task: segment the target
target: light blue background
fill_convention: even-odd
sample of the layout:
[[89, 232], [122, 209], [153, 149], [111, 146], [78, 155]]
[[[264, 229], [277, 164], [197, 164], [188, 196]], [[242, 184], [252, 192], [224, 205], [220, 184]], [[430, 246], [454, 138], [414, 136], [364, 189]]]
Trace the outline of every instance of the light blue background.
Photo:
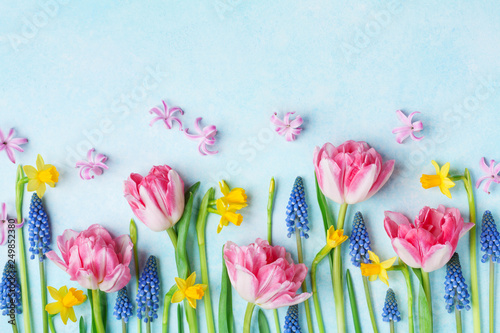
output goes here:
[[[0, 124], [3, 131], [15, 126], [18, 136], [30, 138], [23, 154], [15, 153], [19, 164], [34, 164], [37, 152], [62, 173], [56, 189], [48, 189], [44, 199], [51, 221], [54, 240], [65, 228], [83, 229], [94, 223], [101, 223], [115, 235], [128, 233], [128, 221], [133, 215], [122, 193], [122, 182], [132, 172], [146, 173], [152, 165], [167, 164], [178, 170], [188, 185], [200, 180], [202, 185], [197, 199], [221, 178], [246, 189], [251, 201], [240, 228], [232, 225], [216, 235], [217, 216], [210, 216], [207, 231], [211, 286], [214, 308], [217, 315], [221, 266], [220, 249], [229, 239], [243, 246], [266, 234], [266, 209], [269, 178], [276, 177], [277, 191], [273, 230], [275, 243], [284, 246], [295, 255], [295, 240], [286, 238], [284, 218], [286, 204], [295, 176], [304, 176], [312, 231], [304, 246], [307, 266], [324, 243], [322, 221], [315, 197], [312, 160], [313, 147], [329, 141], [337, 145], [348, 139], [366, 140], [386, 158], [396, 158], [396, 169], [390, 181], [374, 198], [348, 209], [347, 226], [358, 209], [364, 213], [375, 250], [383, 260], [395, 255], [383, 228], [383, 210], [401, 211], [412, 219], [424, 205], [452, 204], [468, 215], [465, 193], [460, 182], [452, 191], [452, 201], [435, 189], [424, 191], [419, 184], [420, 174], [434, 172], [430, 161], [452, 162], [452, 174], [469, 167], [475, 179], [482, 175], [478, 165], [481, 157], [500, 159], [498, 125], [500, 61], [500, 3], [492, 1], [392, 1], [258, 1], [220, 0], [198, 1], [81, 1], [76, 3], [45, 1], [0, 2]], [[199, 156], [196, 145], [176, 129], [168, 131], [159, 123], [149, 128], [149, 110], [163, 99], [186, 110], [182, 121], [190, 128], [196, 117], [203, 117], [203, 124], [215, 124], [219, 130], [215, 156]], [[163, 295], [173, 283], [175, 268], [172, 248], [165, 233], [153, 233], [138, 221], [140, 261], [143, 265], [148, 255], [159, 256]], [[400, 125], [394, 112], [398, 109], [422, 112], [425, 140], [398, 145], [390, 129]], [[273, 112], [296, 111], [304, 117], [303, 134], [292, 144], [270, 131], [269, 118]], [[82, 181], [73, 167], [75, 158], [83, 158], [90, 145], [109, 156], [109, 170], [92, 181]], [[443, 297], [445, 269], [431, 273], [436, 331], [455, 329], [454, 315], [445, 313]], [[335, 332], [334, 305], [327, 261], [319, 265], [320, 296], [327, 332]], [[14, 181], [16, 166], [0, 153], [0, 201], [8, 204], [10, 216], [14, 215]], [[344, 266], [351, 269], [364, 333], [371, 331], [359, 270], [353, 268], [344, 249]], [[37, 261], [29, 261], [34, 332], [41, 332]], [[499, 188], [492, 185], [491, 195], [476, 190], [478, 218], [489, 208], [500, 221]], [[407, 331], [406, 291], [401, 274], [390, 273], [391, 286], [396, 292], [403, 320], [397, 324], [397, 331]], [[380, 331], [389, 329], [380, 316], [387, 287], [380, 280], [372, 284], [376, 315]], [[479, 263], [483, 330], [487, 330], [488, 266]], [[47, 279], [50, 286], [79, 286], [53, 264], [47, 263]], [[245, 304], [235, 292], [233, 299], [237, 331], [241, 331]], [[469, 265], [467, 236], [460, 242], [458, 250], [465, 268]], [[75, 332], [76, 324], [62, 325], [60, 319], [54, 319], [59, 332]], [[463, 315], [464, 331], [471, 332], [472, 315], [469, 311]], [[89, 302], [75, 310], [89, 322]], [[196, 246], [189, 246], [193, 266], [199, 271]], [[117, 332], [122, 326], [110, 316], [109, 331]], [[199, 326], [204, 330], [203, 302], [199, 302]], [[349, 331], [353, 331], [350, 310], [346, 300]], [[175, 305], [172, 310], [172, 331], [176, 331]], [[0, 253], [0, 264], [6, 261], [6, 248]], [[108, 295], [110, 309], [114, 306], [115, 295]], [[30, 194], [26, 195], [24, 211], [27, 215]], [[0, 330], [7, 330], [6, 320], [0, 319]], [[136, 321], [132, 318], [129, 332], [136, 331]], [[281, 325], [287, 309], [279, 309]], [[154, 332], [160, 332], [160, 320], [154, 323]], [[304, 311], [301, 306], [301, 322], [305, 331]], [[470, 269], [464, 268], [468, 282]], [[189, 242], [195, 242], [194, 229]], [[273, 327], [271, 312], [266, 313]], [[332, 204], [335, 215], [339, 206]]]

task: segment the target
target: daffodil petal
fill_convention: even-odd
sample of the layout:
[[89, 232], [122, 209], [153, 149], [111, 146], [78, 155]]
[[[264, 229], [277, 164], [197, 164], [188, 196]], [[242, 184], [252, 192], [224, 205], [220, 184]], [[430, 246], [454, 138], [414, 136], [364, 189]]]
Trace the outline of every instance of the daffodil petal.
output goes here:
[[396, 261], [397, 257], [394, 257], [385, 261], [380, 264], [383, 269], [387, 269], [391, 267], [394, 263]]
[[175, 279], [177, 286], [179, 290], [180, 291], [184, 292], [187, 288], [187, 284], [185, 280], [177, 277], [175, 277]]
[[185, 297], [184, 293], [182, 291], [178, 290], [173, 295], [171, 301], [171, 303], [178, 303], [182, 301]]
[[63, 297], [59, 294], [58, 290], [50, 286], [47, 286], [48, 290], [52, 298], [57, 301], [61, 301]]
[[29, 179], [36, 179], [38, 172], [34, 167], [29, 165], [25, 165], [24, 167], [23, 165], [23, 169], [26, 175]]
[[194, 285], [196, 280], [196, 272], [193, 272], [186, 280], [187, 288], [188, 288]]
[[61, 302], [59, 301], [57, 302], [50, 303], [46, 305], [45, 309], [49, 314], [54, 315], [62, 311], [63, 306]]

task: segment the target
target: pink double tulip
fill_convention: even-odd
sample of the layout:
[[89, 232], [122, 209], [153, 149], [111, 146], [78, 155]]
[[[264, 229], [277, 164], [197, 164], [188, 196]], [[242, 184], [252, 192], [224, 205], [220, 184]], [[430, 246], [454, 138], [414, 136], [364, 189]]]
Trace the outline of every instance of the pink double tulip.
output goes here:
[[325, 143], [322, 148], [316, 147], [314, 153], [314, 165], [319, 186], [325, 196], [340, 204], [354, 204], [365, 200], [369, 198], [373, 195], [387, 182], [393, 171], [395, 160], [383, 161], [379, 153], [365, 142], [358, 142], [350, 140], [336, 147], [330, 143]]
[[53, 251], [47, 252], [47, 257], [70, 275], [70, 280], [76, 281], [84, 288], [95, 290], [98, 289], [108, 293], [117, 291], [124, 287], [129, 281], [131, 277], [129, 265], [132, 257], [132, 251], [133, 245], [128, 235], [122, 235], [113, 239], [107, 230], [97, 224], [93, 224], [86, 230], [79, 233], [73, 230], [68, 229], [64, 231], [62, 235], [57, 237], [57, 244], [61, 253], [62, 259]]
[[146, 177], [133, 172], [124, 184], [124, 193], [126, 198], [136, 217], [140, 220], [153, 231], [164, 231], [177, 223], [183, 214], [185, 202], [184, 191], [184, 182], [177, 172], [165, 164], [164, 166], [154, 166]]
[[406, 217], [400, 213], [388, 211], [385, 212], [384, 226], [387, 233], [391, 240], [392, 245], [395, 251], [404, 262], [408, 265], [415, 268], [421, 268], [426, 272], [430, 272], [438, 269], [444, 266], [451, 258], [456, 249], [459, 239], [471, 229], [475, 225], [472, 223], [465, 223], [458, 209], [454, 208], [445, 208], [442, 204], [436, 209], [432, 209], [427, 206], [423, 208], [415, 219], [414, 225]]
[[310, 297], [311, 293], [296, 294], [307, 274], [307, 267], [303, 264], [294, 264], [289, 253], [287, 253], [284, 247], [278, 246], [270, 246], [268, 242], [258, 238], [256, 242], [247, 246], [240, 247], [232, 242], [227, 242], [224, 248], [224, 257], [231, 283], [238, 293], [244, 300], [256, 304], [265, 309], [272, 309], [301, 303]]

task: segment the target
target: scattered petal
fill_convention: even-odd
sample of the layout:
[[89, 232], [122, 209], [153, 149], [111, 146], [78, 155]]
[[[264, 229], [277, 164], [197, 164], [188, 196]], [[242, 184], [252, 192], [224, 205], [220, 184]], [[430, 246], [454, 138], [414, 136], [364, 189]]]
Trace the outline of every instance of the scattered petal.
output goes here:
[[216, 140], [214, 136], [218, 133], [215, 125], [209, 125], [202, 128], [200, 126], [201, 117], [197, 117], [195, 124], [195, 130], [196, 134], [189, 134], [189, 128], [185, 128], [184, 132], [187, 137], [193, 140], [198, 140], [199, 144], [198, 149], [201, 155], [210, 155], [217, 154], [219, 151], [212, 151], [208, 150], [207, 145], [214, 145]]
[[150, 127], [157, 121], [163, 121], [166, 128], [171, 130], [173, 126], [173, 120], [179, 124], [179, 130], [182, 131], [182, 123], [179, 118], [174, 115], [178, 112], [183, 116], [184, 112], [181, 108], [177, 107], [168, 108], [168, 106], [165, 101], [162, 100], [163, 105], [163, 109], [156, 107], [152, 108], [149, 112], [150, 114], [154, 114], [156, 115], [150, 123]]
[[[99, 153], [94, 156], [93, 157], [94, 147], [88, 151], [87, 157], [87, 161], [82, 160], [76, 163], [76, 168], [80, 168], [80, 177], [85, 180], [93, 179], [95, 175], [101, 175], [104, 169], [108, 169], [108, 166], [104, 163], [107, 161], [107, 157], [104, 155]], [[94, 175], [91, 175], [92, 172]]]
[[277, 113], [274, 113], [271, 117], [271, 121], [276, 127], [276, 132], [280, 135], [285, 137], [287, 141], [293, 141], [297, 138], [295, 137], [300, 134], [303, 129], [299, 127], [302, 125], [303, 121], [302, 117], [298, 114], [293, 120], [289, 120], [291, 115], [295, 114], [295, 112], [288, 112], [284, 117], [283, 121], [277, 117]]
[[489, 188], [492, 182], [496, 183], [500, 183], [500, 177], [498, 174], [500, 171], [500, 162], [499, 164], [495, 166], [495, 160], [491, 160], [489, 166], [486, 165], [485, 158], [483, 157], [480, 162], [481, 169], [487, 174], [480, 178], [479, 178], [476, 183], [476, 188], [479, 188], [482, 182], [486, 181], [483, 187], [483, 191], [489, 194]]
[[425, 137], [417, 137], [413, 134], [423, 130], [423, 125], [421, 121], [417, 121], [412, 123], [412, 119], [414, 115], [421, 112], [412, 112], [407, 118], [401, 110], [397, 110], [396, 112], [399, 120], [406, 126], [394, 128], [392, 132], [393, 134], [397, 134], [396, 137], [396, 141], [400, 144], [402, 144], [404, 140], [410, 136], [415, 141], [419, 141]]
[[14, 149], [20, 152], [25, 152], [19, 145], [26, 144], [29, 140], [25, 138], [14, 138], [14, 130], [15, 129], [11, 128], [8, 135], [4, 137], [4, 134], [0, 128], [0, 151], [5, 150], [6, 153], [9, 159], [12, 163], [15, 163]]

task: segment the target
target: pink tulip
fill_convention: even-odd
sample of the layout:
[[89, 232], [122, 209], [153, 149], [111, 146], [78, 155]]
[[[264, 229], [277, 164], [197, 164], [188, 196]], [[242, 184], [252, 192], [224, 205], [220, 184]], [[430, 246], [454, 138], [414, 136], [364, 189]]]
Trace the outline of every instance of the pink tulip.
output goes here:
[[300, 303], [309, 298], [311, 294], [307, 293], [296, 294], [307, 274], [307, 267], [303, 264], [294, 264], [289, 253], [287, 253], [284, 247], [278, 246], [270, 246], [268, 242], [258, 238], [256, 242], [244, 247], [239, 247], [231, 241], [227, 242], [224, 248], [224, 257], [231, 283], [238, 293], [244, 300], [256, 304], [265, 309], [275, 309], [281, 307], [288, 306]]
[[125, 182], [124, 190], [125, 196], [136, 217], [140, 219], [144, 224], [154, 231], [164, 231], [177, 223], [183, 214], [185, 202], [184, 195], [184, 182], [177, 172], [165, 164], [164, 166], [154, 166], [146, 177], [133, 172]]
[[346, 203], [351, 204], [357, 203], [366, 200], [376, 193], [387, 181], [393, 172], [395, 160], [390, 160], [383, 163], [382, 158], [377, 151], [366, 143], [361, 141], [357, 142], [350, 140], [337, 147], [329, 143], [324, 144], [322, 148], [316, 147], [313, 160], [319, 186], [325, 196], [340, 204]]
[[70, 275], [70, 280], [76, 281], [84, 288], [94, 290], [98, 289], [105, 292], [109, 293], [117, 291], [124, 287], [128, 283], [131, 278], [129, 264], [132, 257], [132, 253], [133, 243], [128, 235], [122, 235], [114, 239], [111, 236], [108, 231], [98, 224], [93, 224], [86, 230], [79, 233], [73, 230], [68, 229], [64, 231], [62, 235], [57, 237], [57, 241], [58, 247], [61, 253], [62, 259], [53, 251], [47, 252], [47, 257]]
[[456, 249], [459, 239], [471, 229], [475, 225], [472, 223], [465, 223], [458, 209], [454, 208], [445, 208], [442, 204], [436, 209], [432, 209], [426, 206], [422, 209], [415, 220], [415, 224], [412, 224], [405, 216], [400, 213], [388, 211], [385, 212], [384, 226], [387, 233], [391, 239], [392, 245], [395, 251], [404, 262], [408, 265], [415, 268], [421, 268], [426, 272], [430, 272], [438, 269], [445, 265], [451, 258]]

